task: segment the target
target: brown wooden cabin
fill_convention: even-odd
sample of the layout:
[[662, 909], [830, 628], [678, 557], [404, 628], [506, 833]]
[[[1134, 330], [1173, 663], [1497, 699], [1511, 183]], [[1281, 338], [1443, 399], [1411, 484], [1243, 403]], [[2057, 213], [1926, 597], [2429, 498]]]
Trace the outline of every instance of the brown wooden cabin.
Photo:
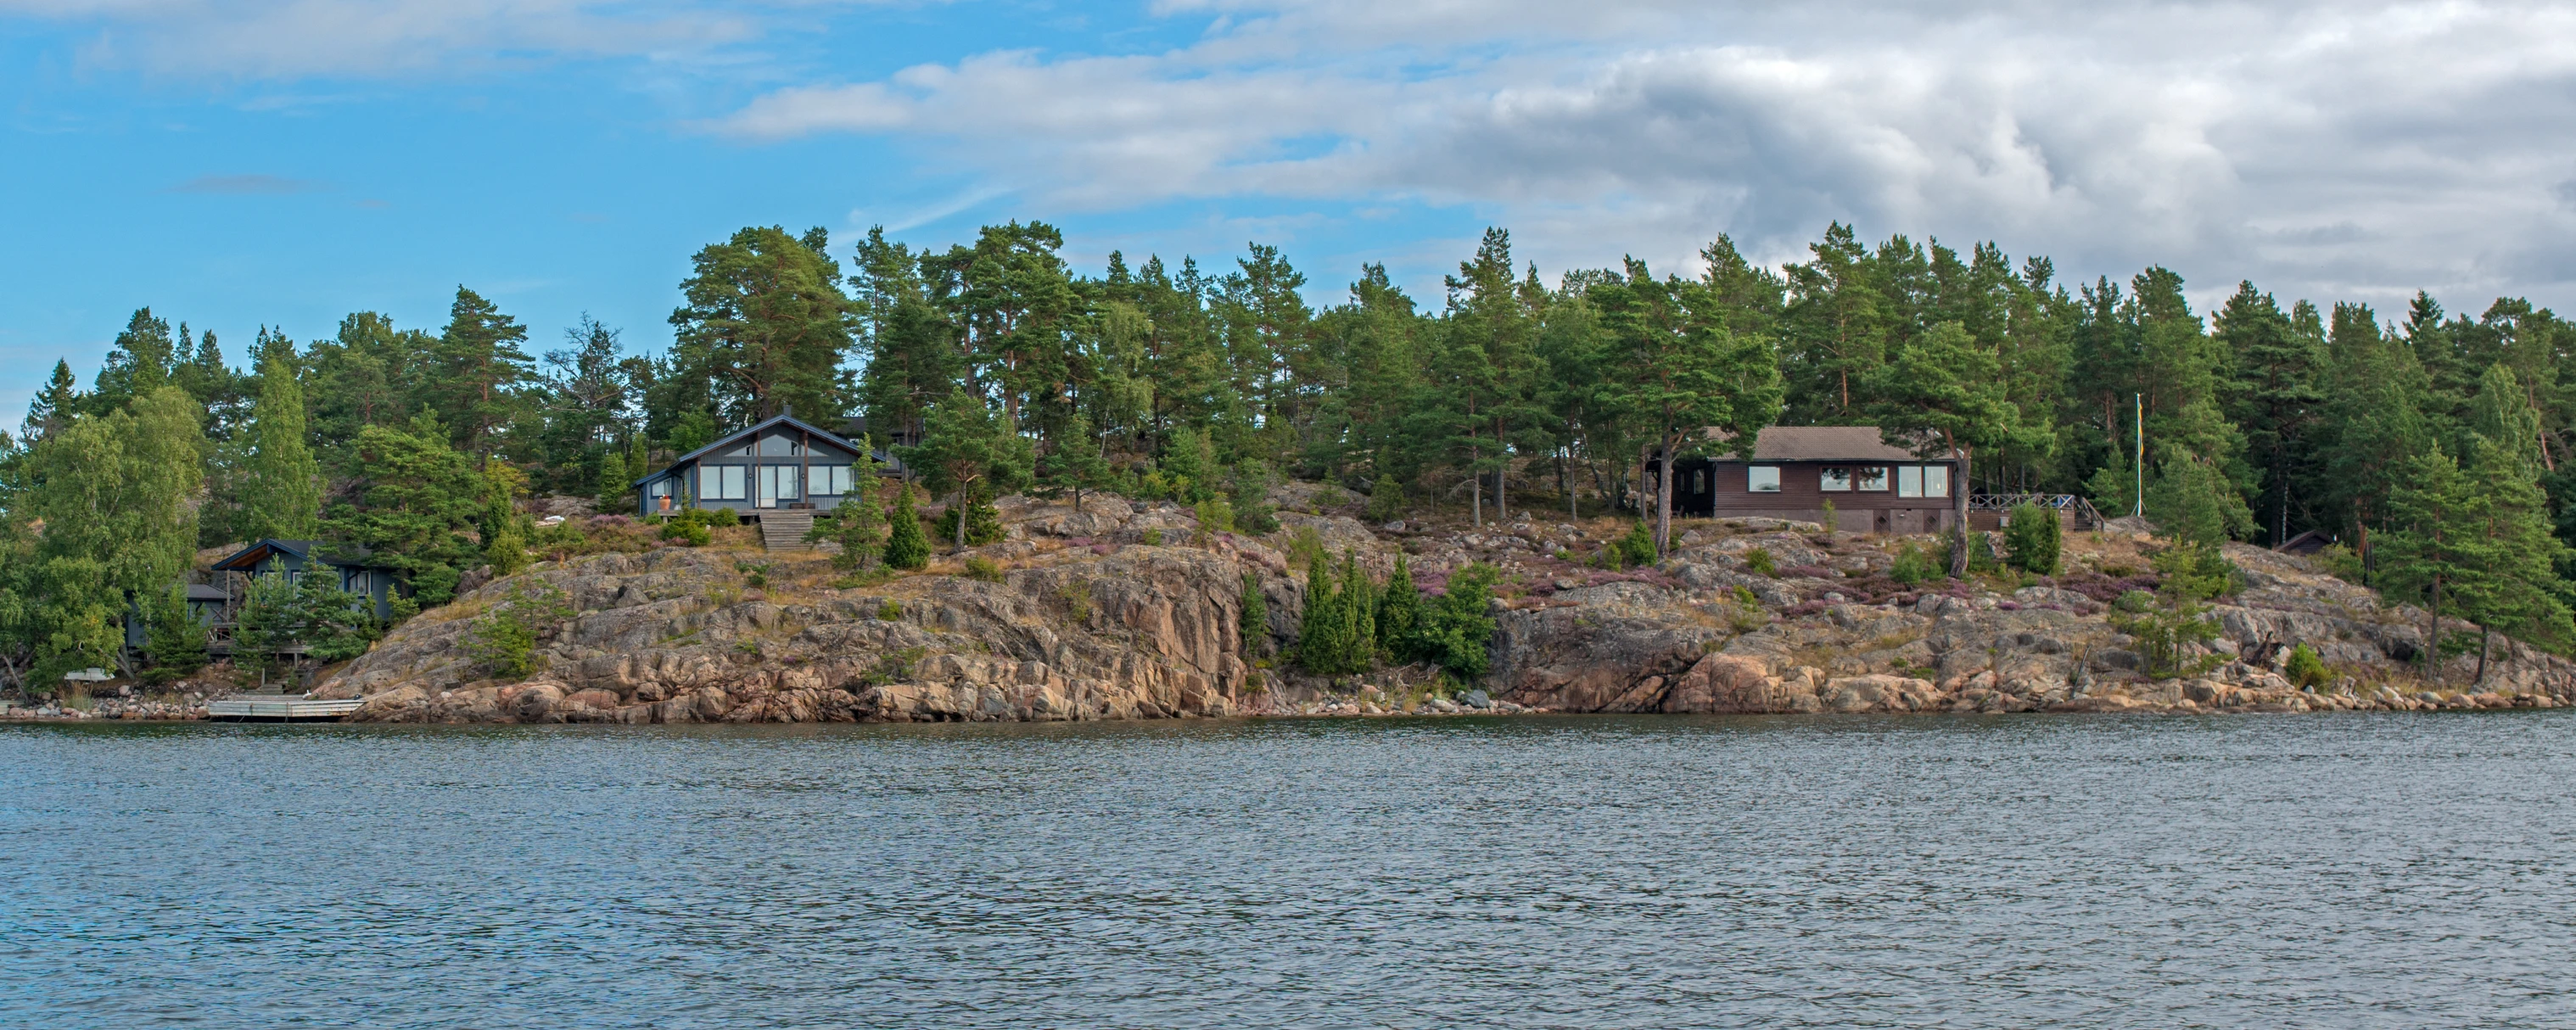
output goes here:
[[[1869, 426], [1773, 426], [1759, 431], [1750, 461], [1726, 453], [1715, 457], [1685, 457], [1674, 463], [1674, 511], [1677, 517], [1766, 517], [1821, 522], [1826, 501], [1833, 503], [1838, 530], [1903, 534], [1935, 532], [1950, 526], [1956, 502], [1951, 491], [1962, 488], [1956, 458], [1925, 458], [1885, 443], [1878, 428]], [[1648, 461], [1648, 476], [1660, 474], [1654, 462]]]

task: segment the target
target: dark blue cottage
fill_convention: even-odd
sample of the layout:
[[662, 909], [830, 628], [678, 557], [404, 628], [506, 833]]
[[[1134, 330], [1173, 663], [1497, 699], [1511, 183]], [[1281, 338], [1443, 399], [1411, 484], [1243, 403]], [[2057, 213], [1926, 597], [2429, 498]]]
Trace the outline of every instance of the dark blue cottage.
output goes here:
[[860, 447], [845, 438], [784, 413], [728, 435], [676, 459], [669, 466], [633, 481], [639, 497], [638, 514], [648, 516], [689, 509], [729, 508], [755, 518], [764, 509], [831, 510], [854, 489], [852, 475]]

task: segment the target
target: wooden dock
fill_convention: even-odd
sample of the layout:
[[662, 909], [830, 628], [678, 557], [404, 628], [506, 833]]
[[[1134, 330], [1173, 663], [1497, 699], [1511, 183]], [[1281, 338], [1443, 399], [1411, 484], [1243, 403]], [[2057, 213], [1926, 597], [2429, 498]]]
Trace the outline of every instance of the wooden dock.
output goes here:
[[215, 701], [208, 705], [210, 719], [229, 721], [335, 721], [357, 710], [364, 702], [360, 699], [324, 700], [301, 696], [272, 695], [268, 696], [250, 695]]

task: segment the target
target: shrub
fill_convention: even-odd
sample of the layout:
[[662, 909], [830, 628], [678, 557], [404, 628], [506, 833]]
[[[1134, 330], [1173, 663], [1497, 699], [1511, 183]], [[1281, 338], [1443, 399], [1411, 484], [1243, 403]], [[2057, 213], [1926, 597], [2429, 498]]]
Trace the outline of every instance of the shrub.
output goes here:
[[[978, 489], [967, 492], [962, 508], [966, 524], [963, 538], [965, 546], [979, 546], [999, 542], [1008, 536], [997, 511], [984, 491]], [[957, 541], [961, 505], [952, 504], [939, 518], [934, 528], [935, 535], [942, 541]]]
[[665, 523], [660, 534], [661, 539], [678, 541], [690, 547], [705, 546], [712, 541], [712, 532], [696, 520], [675, 518]]
[[462, 639], [465, 654], [497, 678], [522, 679], [535, 670], [534, 647], [544, 629], [573, 615], [570, 601], [563, 591], [542, 579], [518, 584], [508, 598], [476, 619]]
[[2349, 547], [2340, 543], [2329, 545], [2314, 556], [2314, 563], [2329, 575], [2356, 585], [2366, 585], [2364, 565], [2359, 556]]
[[2287, 657], [2284, 666], [2285, 677], [2298, 687], [2305, 688], [2316, 686], [2327, 681], [2332, 675], [2318, 655], [2303, 642], [2296, 645]]
[[880, 621], [899, 621], [904, 613], [901, 604], [896, 600], [890, 598], [882, 600], [875, 613], [876, 619]]
[[1632, 524], [1630, 531], [1609, 545], [1607, 557], [1609, 567], [1616, 569], [1651, 564], [1656, 558], [1652, 531], [1643, 519]]
[[999, 583], [1004, 581], [1003, 569], [992, 559], [981, 555], [967, 557], [964, 573], [968, 578], [984, 582]]
[[1160, 546], [1163, 542], [1163, 531], [1158, 527], [1151, 527], [1144, 530], [1141, 534], [1140, 539], [1143, 544], [1150, 546]]
[[2057, 571], [2061, 552], [2061, 523], [2055, 511], [2024, 502], [2011, 509], [2005, 532], [2005, 545], [2009, 563], [2013, 568], [2040, 575], [2052, 575]]
[[1220, 497], [1211, 497], [1197, 503], [1194, 508], [1199, 534], [1204, 535], [1233, 531], [1235, 519], [1233, 506], [1227, 499]]
[[1827, 499], [1821, 502], [1820, 511], [1820, 525], [1828, 535], [1839, 531], [1838, 514], [1836, 507], [1831, 499]]
[[747, 585], [754, 588], [764, 588], [768, 585], [767, 574], [771, 566], [766, 563], [756, 563], [737, 561], [736, 566], [737, 571], [743, 574]]
[[1369, 520], [1376, 523], [1391, 522], [1404, 516], [1405, 508], [1402, 487], [1391, 474], [1382, 473], [1374, 483], [1366, 514]]
[[1499, 581], [1500, 571], [1490, 564], [1474, 562], [1450, 576], [1446, 593], [1436, 603], [1426, 606], [1422, 625], [1417, 634], [1417, 654], [1463, 680], [1473, 680], [1486, 674], [1490, 659], [1490, 641], [1496, 626], [1489, 610], [1492, 586]]
[[729, 527], [741, 524], [741, 519], [738, 512], [730, 508], [716, 507], [695, 510], [705, 524], [712, 527]]
[[1901, 544], [1895, 554], [1889, 573], [1891, 579], [1903, 586], [1915, 586], [1939, 576], [1939, 569], [1934, 558], [1912, 541], [1908, 541]]
[[1755, 547], [1747, 551], [1744, 558], [1747, 569], [1756, 574], [1768, 577], [1777, 575], [1778, 570], [1775, 558], [1767, 548]]

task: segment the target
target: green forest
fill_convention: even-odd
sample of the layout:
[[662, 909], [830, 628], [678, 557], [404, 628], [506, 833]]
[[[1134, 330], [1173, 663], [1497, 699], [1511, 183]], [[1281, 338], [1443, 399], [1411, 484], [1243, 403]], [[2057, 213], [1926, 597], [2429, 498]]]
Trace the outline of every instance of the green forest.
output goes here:
[[725, 432], [786, 410], [828, 428], [860, 415], [940, 496], [1097, 490], [1191, 502], [1257, 497], [1279, 476], [1338, 482], [1388, 513], [1433, 505], [1481, 522], [1533, 509], [1589, 516], [1635, 509], [1648, 454], [1707, 446], [1701, 428], [1866, 423], [1969, 454], [1974, 491], [2080, 493], [2111, 515], [2136, 505], [2176, 538], [2273, 543], [2312, 529], [2334, 534], [2353, 578], [2547, 642], [2566, 639], [2565, 539], [2576, 538], [2576, 474], [2566, 464], [2576, 385], [2559, 374], [2576, 332], [2549, 311], [2509, 297], [2457, 315], [2420, 292], [2401, 314], [2331, 298], [2283, 300], [2243, 282], [2215, 310], [2195, 311], [2173, 270], [2061, 283], [2049, 259], [1893, 237], [1873, 245], [1836, 223], [1795, 264], [1756, 266], [1721, 236], [1687, 269], [1654, 269], [1637, 260], [1545, 278], [1492, 229], [1432, 296], [1415, 297], [1366, 264], [1337, 305], [1308, 304], [1309, 279], [1276, 248], [1257, 244], [1222, 268], [1113, 254], [1095, 275], [1069, 266], [1057, 228], [1012, 222], [945, 248], [754, 226], [695, 253], [658, 354], [623, 346], [619, 330], [584, 318], [549, 349], [493, 302], [460, 286], [444, 326], [403, 327], [372, 311], [347, 315], [330, 338], [300, 342], [264, 327], [239, 351], [150, 309], [136, 311], [89, 382], [59, 363], [0, 457], [0, 661], [13, 679], [114, 662], [128, 608], [162, 611], [198, 549], [265, 537], [361, 543], [403, 571], [419, 605], [443, 603], [472, 569], [524, 566], [534, 530], [517, 503], [533, 494], [591, 497], [607, 512], [633, 511], [630, 479]]

